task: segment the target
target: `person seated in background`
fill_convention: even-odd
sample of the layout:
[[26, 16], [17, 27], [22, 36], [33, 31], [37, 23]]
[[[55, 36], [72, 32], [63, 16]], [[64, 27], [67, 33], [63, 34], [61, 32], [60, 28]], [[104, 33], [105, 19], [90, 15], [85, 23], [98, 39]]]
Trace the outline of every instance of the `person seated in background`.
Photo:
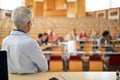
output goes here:
[[51, 48], [53, 44], [48, 42], [48, 34], [46, 33], [43, 34], [42, 43], [42, 49], [45, 50], [50, 50], [51, 52]]
[[89, 38], [93, 41], [96, 39], [97, 39], [97, 32], [94, 30], [92, 30]]
[[118, 33], [117, 37], [117, 41], [118, 39], [120, 42], [120, 33]]
[[[66, 58], [67, 56], [67, 60], [69, 60], [71, 54], [72, 55], [77, 55], [75, 53], [77, 52], [76, 43], [76, 42], [73, 38], [71, 34], [67, 34], [67, 38], [68, 40], [65, 45], [65, 48], [63, 58], [65, 54]], [[66, 52], [67, 52], [67, 53], [66, 54]]]
[[102, 37], [100, 40], [100, 45], [101, 47], [105, 47], [106, 49], [106, 51], [113, 51], [113, 46], [111, 46], [112, 44], [111, 39], [112, 41], [112, 37], [110, 36], [110, 32], [106, 30], [106, 31], [103, 32]]
[[55, 41], [55, 34], [51, 29], [49, 30], [48, 31], [48, 41]]
[[44, 37], [42, 33], [41, 32], [38, 36], [38, 39], [40, 40], [37, 41], [42, 50], [46, 50], [47, 48], [51, 47], [51, 45], [47, 43], [49, 42], [47, 41], [46, 37], [46, 33], [44, 33]]
[[97, 46], [101, 45], [100, 44], [100, 39], [103, 38], [102, 33], [103, 35], [103, 31], [106, 31], [100, 28], [100, 30], [98, 30], [97, 39]]
[[77, 34], [76, 29], [73, 29], [72, 33], [71, 33], [74, 40], [77, 41], [79, 40], [79, 38]]
[[9, 36], [4, 39], [2, 43], [2, 50], [3, 50], [7, 51], [8, 65], [8, 72], [11, 73], [23, 74], [24, 73], [35, 73], [39, 71], [43, 71], [43, 72], [48, 70], [48, 65], [47, 60], [42, 52], [42, 51], [37, 42], [31, 37], [27, 34], [30, 30], [32, 26], [33, 21], [32, 16], [32, 15], [31, 11], [27, 8], [23, 6], [19, 7], [17, 7], [17, 8], [13, 10], [12, 15], [12, 20], [16, 28], [16, 30], [12, 30]]
[[41, 32], [39, 35], [38, 33], [38, 38], [37, 43], [38, 41], [39, 46], [42, 46], [43, 34]]
[[82, 39], [87, 39], [88, 37], [85, 31], [84, 30], [80, 33], [79, 38]]
[[93, 47], [94, 51], [95, 50], [98, 48], [97, 45], [97, 32], [94, 30], [92, 30], [89, 38], [90, 38], [90, 41], [93, 41], [94, 46]]
[[97, 36], [98, 39], [102, 37], [102, 35], [103, 31], [101, 30], [99, 30]]
[[84, 43], [87, 39], [88, 37], [84, 30], [80, 33], [79, 37], [80, 39], [80, 48], [81, 52], [84, 47]]
[[107, 30], [102, 33], [102, 38], [100, 40], [100, 44], [101, 46], [108, 45], [112, 44], [111, 39], [112, 41], [112, 37], [110, 35], [109, 30], [108, 32]]
[[43, 33], [42, 44], [43, 44], [47, 45], [48, 43], [48, 34], [47, 33]]
[[73, 38], [71, 34], [68, 34], [67, 38], [68, 36], [68, 40], [66, 44], [65, 51], [73, 54], [74, 53], [77, 51], [76, 46], [76, 42]]

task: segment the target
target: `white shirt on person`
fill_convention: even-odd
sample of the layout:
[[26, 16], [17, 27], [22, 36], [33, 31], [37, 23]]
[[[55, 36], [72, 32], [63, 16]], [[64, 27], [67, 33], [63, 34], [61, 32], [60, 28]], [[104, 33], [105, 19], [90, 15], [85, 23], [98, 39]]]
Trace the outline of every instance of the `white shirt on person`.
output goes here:
[[74, 54], [74, 52], [78, 51], [76, 49], [76, 44], [75, 40], [69, 40], [67, 43], [67, 44], [66, 48], [67, 52]]
[[2, 46], [2, 50], [6, 50], [7, 51], [8, 63], [8, 69], [9, 73], [16, 73], [20, 74], [25, 73], [35, 73], [39, 70], [42, 71], [46, 71], [48, 70], [48, 66], [47, 61], [45, 57], [42, 52], [42, 51], [37, 42], [33, 39], [27, 34], [21, 31], [11, 31], [10, 35], [3, 40]]

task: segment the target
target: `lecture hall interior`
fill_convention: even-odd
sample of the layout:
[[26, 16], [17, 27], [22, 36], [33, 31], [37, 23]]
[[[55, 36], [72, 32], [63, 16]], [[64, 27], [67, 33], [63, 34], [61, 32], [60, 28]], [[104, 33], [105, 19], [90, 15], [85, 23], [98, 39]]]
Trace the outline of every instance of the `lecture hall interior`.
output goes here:
[[[0, 80], [120, 80], [119, 72], [120, 68], [120, 0], [0, 0]], [[27, 33], [21, 30], [15, 26], [14, 17], [23, 14], [24, 12], [12, 15], [12, 13], [15, 9], [19, 7], [19, 6], [23, 6], [31, 11], [32, 16], [32, 20], [30, 21], [32, 25], [30, 31]], [[36, 60], [41, 66], [45, 63], [39, 59], [38, 60], [39, 56], [35, 57], [37, 51], [40, 51], [40, 54], [44, 57], [46, 61], [49, 69], [43, 72], [40, 68], [35, 61]], [[32, 74], [24, 71], [27, 67], [21, 65], [29, 65], [29, 64], [35, 66], [39, 69], [36, 73]], [[22, 47], [26, 48], [20, 52], [19, 50], [24, 48], [18, 47], [23, 45], [22, 42], [28, 39], [28, 36], [26, 37], [27, 34], [34, 43], [27, 47], [27, 43]], [[19, 33], [24, 34], [23, 38], [22, 36], [16, 34], [12, 35], [12, 32], [16, 32], [15, 31]], [[15, 69], [13, 73], [10, 73], [11, 65]], [[5, 43], [10, 36], [12, 36], [11, 41]], [[24, 74], [19, 71], [23, 69]], [[34, 69], [29, 66], [28, 69]], [[17, 40], [21, 40], [18, 44]], [[28, 56], [27, 54], [32, 55], [34, 56]], [[24, 17], [19, 19], [25, 19]], [[27, 23], [28, 27], [29, 27], [28, 21]], [[28, 53], [24, 52], [28, 50]], [[28, 62], [26, 61], [31, 60]], [[22, 29], [24, 28], [19, 28]]]

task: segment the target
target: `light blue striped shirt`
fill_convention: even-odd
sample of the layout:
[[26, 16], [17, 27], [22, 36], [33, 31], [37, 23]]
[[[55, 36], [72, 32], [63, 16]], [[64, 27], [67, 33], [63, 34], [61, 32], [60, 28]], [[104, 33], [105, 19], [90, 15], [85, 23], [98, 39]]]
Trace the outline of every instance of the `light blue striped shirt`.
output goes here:
[[43, 71], [47, 71], [48, 70], [48, 66], [47, 61], [45, 57], [42, 52], [42, 51], [37, 42], [33, 39], [27, 34], [23, 32], [19, 31], [11, 31], [10, 35], [3, 40], [2, 45], [2, 50], [6, 50], [7, 51], [8, 61], [8, 67], [9, 73], [16, 73], [20, 74], [25, 73], [35, 73], [39, 70]]

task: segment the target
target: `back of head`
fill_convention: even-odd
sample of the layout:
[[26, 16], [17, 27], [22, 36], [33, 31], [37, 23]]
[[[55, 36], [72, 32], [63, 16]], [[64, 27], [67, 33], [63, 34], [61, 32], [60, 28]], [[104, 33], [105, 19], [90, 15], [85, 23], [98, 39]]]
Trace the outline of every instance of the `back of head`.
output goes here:
[[43, 36], [48, 36], [48, 34], [46, 33], [44, 33]]
[[17, 29], [23, 29], [28, 22], [32, 20], [32, 16], [31, 12], [27, 7], [21, 6], [19, 7], [17, 7], [17, 8], [13, 10], [12, 17], [12, 21], [13, 21], [15, 26], [16, 26]]
[[38, 37], [39, 39], [43, 37], [43, 34], [41, 33], [37, 35], [39, 36]]
[[105, 36], [109, 35], [109, 31], [104, 31], [102, 35], [104, 36], [102, 37], [107, 37]]
[[45, 38], [47, 42], [48, 40], [48, 34], [46, 33], [44, 33], [43, 36], [44, 40]]

